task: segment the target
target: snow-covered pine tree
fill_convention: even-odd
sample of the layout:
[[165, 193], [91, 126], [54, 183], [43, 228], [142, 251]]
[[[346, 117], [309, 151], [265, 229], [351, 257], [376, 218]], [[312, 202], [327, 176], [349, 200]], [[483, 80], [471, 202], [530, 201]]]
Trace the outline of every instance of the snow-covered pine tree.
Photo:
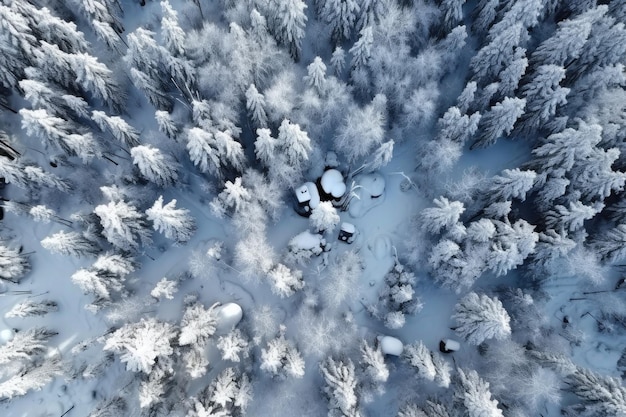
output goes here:
[[278, 42], [288, 47], [290, 54], [295, 60], [299, 60], [302, 40], [305, 34], [305, 26], [307, 21], [307, 17], [305, 11], [307, 6], [303, 0], [272, 0], [269, 4], [271, 18], [270, 19], [271, 24], [270, 28]]
[[420, 215], [423, 226], [425, 230], [432, 234], [439, 234], [443, 229], [447, 229], [455, 225], [459, 221], [461, 216], [465, 210], [463, 203], [458, 201], [450, 201], [445, 197], [440, 197], [433, 200], [434, 204], [438, 207], [425, 208]]
[[36, 328], [32, 328], [22, 331], [16, 333], [13, 339], [0, 346], [0, 365], [18, 361], [25, 362], [31, 361], [34, 356], [45, 353], [47, 340], [59, 333], [40, 327]]
[[31, 390], [39, 390], [49, 383], [55, 377], [63, 374], [63, 365], [58, 357], [52, 357], [42, 361], [43, 362], [28, 365], [24, 367], [20, 372], [0, 383], [0, 399], [5, 400], [18, 396], [22, 396]]
[[122, 39], [118, 33], [110, 23], [106, 22], [95, 20], [90, 21], [97, 38], [101, 40], [111, 51], [113, 51], [119, 55], [123, 55], [124, 43], [123, 45]]
[[498, 77], [498, 92], [501, 97], [509, 97], [513, 96], [518, 88], [520, 82], [525, 73], [528, 66], [528, 60], [526, 56], [526, 49], [519, 47], [515, 49], [512, 61], [501, 71]]
[[[254, 84], [250, 84], [245, 94], [246, 100], [246, 107], [248, 114], [255, 126], [259, 128], [266, 128], [268, 119], [265, 108], [265, 97], [259, 92]], [[258, 130], [257, 131], [257, 135], [259, 135]]]
[[160, 300], [164, 298], [167, 299], [173, 299], [176, 292], [178, 292], [178, 282], [173, 280], [169, 280], [165, 277], [158, 281], [155, 287], [151, 290], [150, 295], [155, 298]]
[[176, 170], [177, 165], [171, 157], [163, 153], [157, 148], [146, 145], [140, 145], [132, 148], [130, 152], [133, 160], [133, 164], [137, 166], [142, 176], [161, 187], [165, 187], [173, 185], [179, 177]]
[[332, 66], [334, 73], [337, 77], [340, 77], [342, 73], [345, 66], [345, 51], [341, 46], [337, 46], [334, 50], [331, 57], [330, 61], [330, 65]]
[[298, 124], [291, 123], [288, 119], [284, 119], [280, 125], [277, 140], [277, 144], [282, 147], [287, 157], [288, 163], [294, 166], [301, 167], [309, 159], [309, 155], [312, 149], [311, 142], [306, 131], [303, 131]]
[[[518, 0], [514, 1], [503, 1], [503, 6], [500, 11], [501, 17], [491, 28], [489, 32], [489, 37], [492, 38], [505, 29], [515, 24], [520, 23], [525, 31], [537, 25], [544, 9], [544, 0]], [[529, 35], [525, 34], [525, 38]]]
[[422, 341], [418, 341], [405, 347], [402, 354], [403, 359], [417, 371], [418, 378], [427, 380], [428, 381], [434, 381], [437, 371], [434, 363], [433, 362], [430, 350], [424, 345]]
[[477, 111], [470, 116], [466, 114], [462, 114], [458, 108], [453, 106], [448, 109], [438, 121], [438, 127], [439, 131], [436, 140], [440, 142], [449, 141], [456, 142], [462, 145], [476, 133], [481, 116]]
[[371, 26], [368, 26], [361, 29], [357, 42], [349, 49], [349, 53], [352, 55], [351, 64], [353, 70], [359, 70], [365, 67], [371, 56], [374, 39], [373, 38], [373, 30]]
[[320, 18], [329, 25], [331, 32], [331, 37], [336, 44], [351, 38], [352, 32], [355, 27], [358, 14], [360, 10], [360, 2], [353, 0], [318, 0], [318, 10]]
[[414, 285], [416, 281], [414, 274], [398, 261], [396, 259], [394, 266], [385, 276], [385, 285], [380, 294], [379, 298], [381, 309], [379, 312], [384, 320], [385, 325], [389, 328], [396, 329], [402, 327], [405, 322], [405, 315], [412, 315], [421, 310], [423, 306], [421, 300], [415, 293]]
[[524, 201], [528, 192], [532, 189], [537, 175], [534, 171], [530, 170], [523, 171], [518, 168], [506, 169], [502, 171], [502, 175], [497, 175], [491, 178], [490, 182], [486, 188], [486, 192], [491, 202], [506, 201], [513, 199], [517, 199]]
[[3, 280], [16, 283], [30, 270], [30, 264], [27, 257], [21, 253], [18, 249], [14, 249], [7, 246], [5, 242], [0, 241], [0, 280]]
[[143, 215], [133, 206], [121, 200], [116, 202], [112, 201], [107, 204], [98, 205], [93, 212], [99, 217], [103, 230], [104, 237], [113, 245], [123, 250], [136, 249], [141, 242], [142, 246], [151, 242], [150, 232]]
[[239, 329], [235, 329], [225, 335], [219, 337], [216, 346], [220, 351], [222, 355], [222, 359], [234, 362], [240, 362], [241, 358], [247, 358], [250, 342]]
[[542, 128], [545, 123], [556, 114], [556, 110], [558, 106], [564, 105], [567, 101], [566, 96], [571, 92], [569, 88], [561, 87], [560, 83], [565, 77], [565, 68], [555, 65], [540, 65], [532, 75], [530, 82], [522, 87], [521, 94], [526, 100], [526, 107], [525, 114], [520, 118], [519, 126], [522, 131], [528, 133], [536, 130]]
[[363, 107], [354, 107], [348, 110], [347, 114], [337, 131], [334, 143], [336, 150], [344, 154], [351, 163], [366, 155], [383, 142], [385, 133], [387, 100], [384, 95], [380, 94], [375, 96], [371, 103]]
[[494, 105], [486, 112], [482, 116], [478, 128], [477, 140], [472, 144], [472, 148], [488, 147], [494, 144], [498, 138], [508, 135], [512, 130], [519, 117], [524, 113], [525, 99], [520, 99], [516, 97], [506, 97], [504, 100]]
[[304, 76], [303, 80], [309, 88], [315, 89], [320, 96], [324, 95], [326, 87], [326, 66], [320, 57], [316, 56], [311, 64], [307, 65], [307, 74], [308, 75]]
[[469, 81], [466, 85], [461, 93], [457, 98], [457, 102], [456, 106], [461, 113], [467, 113], [474, 100], [477, 89], [477, 83], [474, 81]]
[[86, 238], [79, 232], [68, 232], [60, 231], [43, 239], [41, 242], [42, 247], [54, 253], [58, 253], [64, 255], [80, 257], [89, 254], [96, 254], [100, 249], [91, 241]]
[[252, 400], [252, 388], [248, 377], [245, 373], [241, 375], [232, 368], [226, 368], [213, 380], [208, 388], [197, 396], [191, 398], [190, 402], [191, 408], [188, 412], [187, 417], [206, 417], [212, 415], [218, 417], [241, 416], [245, 415], [246, 410]]
[[580, 398], [581, 403], [569, 407], [580, 416], [591, 417], [599, 417], [620, 416], [626, 414], [626, 389], [621, 381], [615, 378], [598, 374], [583, 368], [579, 368], [565, 378], [570, 391]]
[[274, 377], [285, 378], [287, 377], [300, 378], [304, 377], [305, 364], [301, 354], [293, 343], [285, 338], [285, 332], [286, 328], [280, 325], [280, 330], [277, 337], [267, 342], [267, 348], [261, 350], [261, 362], [260, 369], [269, 373]]
[[176, 139], [180, 133], [180, 129], [173, 119], [170, 113], [158, 109], [155, 113], [155, 119], [160, 131], [165, 134], [168, 138], [172, 139]]
[[492, 39], [489, 43], [480, 49], [470, 62], [470, 67], [472, 71], [474, 80], [480, 85], [487, 84], [495, 79], [506, 66], [509, 63], [513, 61], [515, 48], [519, 45], [522, 33], [524, 30], [520, 22], [506, 27]]
[[171, 54], [179, 56], [185, 54], [185, 33], [181, 27], [178, 20], [178, 14], [171, 6], [168, 0], [165, 0], [160, 3], [163, 14], [161, 21], [161, 35], [166, 48]]
[[357, 390], [358, 381], [355, 372], [355, 368], [353, 363], [350, 359], [344, 360], [336, 360], [330, 357], [320, 364], [320, 369], [326, 385], [322, 388], [328, 399], [329, 415], [344, 417], [361, 417], [362, 415], [359, 409], [359, 402]]
[[151, 78], [150, 76], [143, 71], [133, 67], [130, 70], [130, 77], [135, 87], [145, 94], [151, 104], [158, 110], [170, 112], [173, 108], [173, 103], [169, 95], [164, 92], [167, 91], [166, 85], [158, 79]]
[[497, 298], [491, 298], [484, 294], [479, 295], [475, 292], [471, 292], [460, 300], [455, 307], [455, 312], [452, 318], [458, 323], [454, 330], [471, 344], [478, 345], [487, 339], [493, 338], [500, 340], [504, 339], [510, 336], [511, 330], [509, 323], [510, 317]]
[[41, 316], [49, 313], [58, 311], [58, 303], [51, 300], [46, 300], [38, 301], [28, 300], [17, 304], [10, 309], [5, 315], [5, 317], [19, 317], [21, 318], [33, 316]]
[[104, 271], [92, 269], [80, 269], [71, 276], [72, 282], [79, 286], [84, 292], [94, 294], [99, 300], [111, 300], [111, 292], [121, 292], [124, 288], [124, 277], [122, 276], [112, 274], [108, 274]]
[[131, 323], [125, 325], [108, 336], [104, 345], [103, 350], [110, 351], [120, 354], [120, 360], [126, 363], [127, 370], [134, 372], [142, 372], [148, 375], [153, 367], [156, 360], [160, 358], [164, 359], [173, 353], [173, 349], [170, 343], [176, 338], [176, 330], [171, 324], [159, 321], [154, 318], [144, 319], [142, 318], [139, 322]]
[[491, 398], [492, 395], [489, 389], [489, 383], [482, 379], [475, 370], [465, 370], [458, 368], [458, 386], [454, 393], [455, 399], [465, 408], [468, 417], [503, 417], [502, 410], [498, 408], [498, 401]]
[[102, 131], [108, 130], [116, 139], [129, 148], [131, 148], [139, 145], [139, 132], [119, 116], [108, 116], [105, 112], [94, 110], [91, 115], [92, 120], [97, 124]]
[[496, 19], [500, 0], [480, 0], [476, 8], [474, 19], [472, 27], [473, 31], [479, 35], [484, 36]]
[[336, 227], [340, 220], [340, 218], [335, 208], [330, 201], [319, 202], [319, 205], [312, 210], [309, 218], [311, 226], [319, 232], [331, 233]]
[[585, 205], [579, 201], [574, 202], [570, 201], [568, 207], [561, 205], [555, 205], [553, 209], [547, 212], [545, 219], [547, 227], [556, 230], [565, 230], [571, 232], [575, 231], [583, 227], [584, 222], [592, 218], [604, 208], [604, 205], [600, 203], [593, 206], [589, 206]]
[[626, 258], [626, 224], [618, 224], [618, 225], [594, 237], [593, 242], [593, 246], [600, 255], [605, 259], [607, 259], [613, 262], [624, 259]]
[[146, 210], [147, 219], [153, 223], [153, 228], [159, 232], [164, 234], [166, 238], [174, 240], [177, 242], [186, 242], [190, 240], [196, 229], [196, 225], [194, 220], [191, 216], [189, 210], [182, 208], [176, 208], [177, 199], [173, 199], [168, 204], [163, 205], [163, 196], [159, 196], [151, 208]]
[[376, 384], [378, 384], [386, 382], [389, 376], [389, 370], [384, 360], [384, 356], [380, 347], [374, 347], [370, 345], [364, 340], [361, 345], [360, 349], [361, 353], [361, 362], [366, 374]]
[[206, 310], [201, 303], [193, 303], [187, 307], [182, 318], [180, 328], [180, 334], [178, 340], [179, 345], [184, 346], [189, 345], [202, 347], [205, 346], [209, 339], [215, 332], [217, 324], [217, 314], [215, 310], [219, 303], [214, 304]]
[[293, 269], [293, 270], [284, 265], [279, 263], [272, 268], [268, 273], [267, 276], [272, 288], [273, 293], [278, 295], [282, 298], [291, 296], [303, 288], [305, 284], [302, 275], [302, 271]]
[[455, 27], [459, 25], [463, 18], [463, 13], [462, 8], [466, 0], [441, 0], [441, 6], [443, 13], [443, 32], [447, 33]]

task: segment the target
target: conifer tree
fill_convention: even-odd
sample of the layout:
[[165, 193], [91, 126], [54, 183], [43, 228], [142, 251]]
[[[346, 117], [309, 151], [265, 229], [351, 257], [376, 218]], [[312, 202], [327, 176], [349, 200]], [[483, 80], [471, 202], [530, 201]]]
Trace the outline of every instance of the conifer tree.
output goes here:
[[145, 145], [134, 146], [130, 151], [133, 160], [133, 164], [137, 166], [142, 176], [159, 186], [164, 187], [173, 185], [178, 178], [176, 168], [177, 164], [168, 155], [164, 154], [157, 148]]
[[30, 269], [30, 264], [26, 256], [22, 254], [19, 250], [5, 246], [4, 242], [0, 242], [0, 280], [3, 280], [17, 283]]
[[296, 60], [298, 60], [300, 53], [302, 39], [304, 38], [307, 19], [305, 12], [307, 5], [301, 0], [273, 0], [270, 4], [270, 9], [272, 25], [272, 29], [277, 41], [287, 46], [292, 57]]
[[510, 133], [519, 117], [523, 114], [525, 105], [525, 99], [506, 97], [503, 101], [498, 103], [493, 106], [486, 112], [482, 116], [478, 128], [478, 139], [473, 143], [472, 148], [481, 147], [487, 147], [493, 145], [498, 138]]
[[350, 48], [349, 52], [352, 56], [351, 63], [352, 68], [357, 70], [363, 68], [368, 62], [372, 53], [373, 39], [373, 31], [371, 26], [367, 26], [361, 30], [357, 42]]
[[454, 394], [455, 399], [463, 405], [467, 413], [468, 417], [503, 417], [502, 410], [498, 408], [498, 401], [491, 398], [491, 393], [489, 389], [489, 383], [480, 378], [477, 372], [473, 370], [468, 370], [458, 369], [458, 377], [459, 385]]
[[304, 374], [305, 363], [300, 353], [292, 342], [285, 339], [285, 327], [281, 326], [280, 331], [278, 336], [267, 343], [267, 349], [261, 349], [261, 370], [268, 372], [275, 377], [283, 378], [287, 377], [302, 378]]
[[119, 116], [108, 116], [105, 112], [99, 111], [92, 111], [91, 118], [98, 126], [103, 131], [108, 130], [117, 140], [124, 144], [129, 148], [134, 147], [139, 145], [139, 132]]
[[0, 365], [4, 365], [13, 362], [26, 362], [31, 361], [34, 356], [44, 353], [46, 351], [48, 339], [58, 334], [57, 332], [41, 327], [36, 327], [21, 331], [16, 333], [13, 339], [0, 346]]
[[94, 254], [98, 252], [97, 246], [91, 241], [87, 239], [81, 234], [77, 232], [68, 232], [60, 231], [43, 239], [41, 242], [42, 247], [54, 253], [58, 253], [64, 255], [70, 255], [79, 257], [88, 254]]
[[480, 49], [470, 62], [470, 67], [474, 75], [474, 80], [481, 84], [485, 84], [496, 78], [509, 62], [513, 61], [515, 49], [520, 43], [522, 31], [524, 30], [521, 24], [517, 23], [505, 27], [502, 31], [497, 33], [489, 43]]
[[376, 383], [382, 383], [386, 382], [389, 376], [389, 370], [384, 360], [384, 356], [380, 347], [380, 346], [375, 348], [371, 346], [364, 340], [360, 347], [361, 355], [361, 359], [365, 369], [365, 373]]
[[405, 347], [402, 356], [404, 360], [408, 362], [413, 367], [414, 367], [420, 379], [424, 379], [430, 381], [434, 381], [437, 371], [432, 359], [431, 353], [421, 341], [419, 341]]
[[510, 317], [497, 298], [491, 298], [484, 294], [479, 295], [474, 292], [470, 292], [467, 296], [463, 297], [455, 307], [455, 314], [451, 317], [459, 324], [454, 328], [457, 333], [471, 344], [478, 345], [487, 339], [494, 338], [501, 340], [510, 336], [511, 332], [509, 321]]
[[466, 0], [441, 0], [441, 6], [443, 10], [443, 21], [444, 31], [448, 32], [458, 25], [462, 20], [463, 17], [462, 8]]
[[356, 24], [357, 17], [360, 10], [360, 2], [353, 0], [320, 0], [319, 12], [321, 19], [330, 25], [331, 37], [336, 44], [344, 40], [350, 39]]
[[316, 90], [318, 94], [322, 95], [324, 93], [326, 84], [325, 76], [326, 74], [326, 66], [320, 57], [316, 56], [311, 64], [307, 65], [307, 74], [304, 78], [304, 82], [306, 83], [308, 87]]
[[196, 229], [195, 221], [190, 215], [189, 210], [185, 209], [176, 208], [176, 199], [171, 200], [168, 204], [163, 205], [163, 196], [159, 196], [152, 207], [146, 211], [147, 219], [151, 221], [154, 229], [164, 234], [166, 238], [175, 240], [177, 242], [187, 242], [193, 235]]
[[155, 113], [155, 118], [157, 122], [160, 131], [165, 134], [168, 138], [172, 139], [176, 139], [180, 133], [180, 129], [179, 127], [172, 118], [170, 113], [165, 111], [157, 110]]
[[100, 218], [100, 222], [103, 228], [103, 235], [110, 243], [119, 248], [125, 250], [136, 249], [140, 243], [143, 245], [150, 243], [150, 233], [143, 215], [133, 206], [121, 200], [120, 201], [99, 205], [95, 208], [94, 213]]
[[326, 384], [323, 389], [329, 401], [329, 415], [347, 417], [361, 417], [362, 415], [359, 409], [359, 400], [357, 394], [357, 387], [358, 381], [355, 373], [355, 369], [354, 365], [350, 359], [344, 360], [336, 360], [332, 358], [327, 358], [324, 362], [319, 365]]
[[209, 338], [214, 334], [217, 324], [217, 314], [215, 309], [219, 304], [218, 302], [207, 309], [200, 303], [193, 303], [187, 307], [181, 321], [181, 325], [180, 334], [178, 338], [179, 345], [184, 346], [188, 345], [200, 347], [204, 347], [207, 343]]
[[621, 381], [611, 377], [599, 375], [583, 368], [577, 368], [575, 372], [567, 376], [566, 381], [571, 391], [580, 398], [582, 402], [571, 407], [582, 416], [600, 416], [605, 417], [622, 415], [626, 414], [626, 390]]
[[255, 125], [259, 128], [263, 128], [267, 127], [267, 115], [265, 109], [265, 99], [263, 95], [259, 92], [254, 84], [250, 84], [249, 88], [247, 89], [245, 94], [246, 98], [246, 107], [249, 116], [252, 120]]
[[435, 198], [433, 202], [438, 207], [427, 208], [422, 211], [421, 215], [424, 228], [432, 234], [436, 234], [445, 228], [449, 228], [456, 224], [459, 220], [461, 215], [465, 210], [463, 203], [456, 201], [450, 202], [446, 197], [442, 197], [438, 198]]

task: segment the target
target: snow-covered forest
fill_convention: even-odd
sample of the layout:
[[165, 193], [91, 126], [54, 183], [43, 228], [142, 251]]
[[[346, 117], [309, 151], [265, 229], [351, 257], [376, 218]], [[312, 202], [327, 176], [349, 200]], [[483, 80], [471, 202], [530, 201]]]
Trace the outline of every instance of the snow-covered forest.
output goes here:
[[206, 417], [210, 416], [447, 417], [626, 417], [626, 0], [0, 0], [0, 414], [4, 417]]

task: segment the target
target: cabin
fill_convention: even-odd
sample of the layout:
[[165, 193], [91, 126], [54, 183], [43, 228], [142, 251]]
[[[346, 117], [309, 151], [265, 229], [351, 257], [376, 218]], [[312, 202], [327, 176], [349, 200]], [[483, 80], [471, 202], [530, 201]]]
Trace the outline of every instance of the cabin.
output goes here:
[[355, 239], [356, 229], [354, 225], [350, 223], [346, 222], [342, 222], [340, 228], [339, 234], [338, 236], [338, 240], [349, 244], [353, 243]]
[[439, 344], [439, 348], [442, 353], [450, 353], [458, 351], [460, 348], [460, 343], [451, 339], [442, 339]]

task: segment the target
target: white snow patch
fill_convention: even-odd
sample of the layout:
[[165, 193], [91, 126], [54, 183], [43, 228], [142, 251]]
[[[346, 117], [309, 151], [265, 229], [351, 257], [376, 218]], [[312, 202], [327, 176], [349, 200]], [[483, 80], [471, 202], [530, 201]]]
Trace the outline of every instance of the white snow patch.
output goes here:
[[326, 193], [331, 194], [335, 198], [339, 198], [343, 196], [346, 191], [346, 186], [342, 174], [338, 170], [334, 169], [329, 169], [322, 175], [321, 180], [321, 185], [323, 189]]
[[368, 175], [357, 176], [355, 179], [355, 185], [353, 189], [354, 196], [351, 198], [348, 210], [352, 218], [359, 218], [365, 215], [368, 211], [382, 203], [384, 199], [385, 183], [384, 177], [379, 173], [366, 174]]
[[309, 205], [312, 209], [316, 208], [319, 204], [320, 202], [320, 198], [319, 193], [317, 189], [317, 186], [312, 182], [306, 182], [304, 185], [308, 190], [310, 198]]
[[305, 231], [293, 237], [289, 243], [289, 246], [296, 249], [307, 250], [312, 250], [320, 247], [323, 243], [323, 239], [322, 235], [318, 234], [314, 234], [309, 231]]
[[232, 303], [226, 303], [217, 307], [216, 309], [217, 317], [217, 326], [216, 332], [222, 333], [227, 332], [233, 329], [241, 320], [243, 316], [243, 310], [238, 304], [230, 302]]
[[10, 341], [14, 339], [15, 333], [13, 329], [4, 329], [0, 331], [0, 344], [4, 344], [9, 342]]
[[381, 349], [382, 353], [387, 355], [400, 356], [403, 351], [403, 343], [398, 339], [394, 337], [388, 336], [379, 336], [378, 339]]
[[368, 243], [368, 248], [375, 258], [379, 260], [389, 258], [392, 252], [392, 244], [390, 238], [386, 236], [381, 236], [374, 237], [373, 242]]

